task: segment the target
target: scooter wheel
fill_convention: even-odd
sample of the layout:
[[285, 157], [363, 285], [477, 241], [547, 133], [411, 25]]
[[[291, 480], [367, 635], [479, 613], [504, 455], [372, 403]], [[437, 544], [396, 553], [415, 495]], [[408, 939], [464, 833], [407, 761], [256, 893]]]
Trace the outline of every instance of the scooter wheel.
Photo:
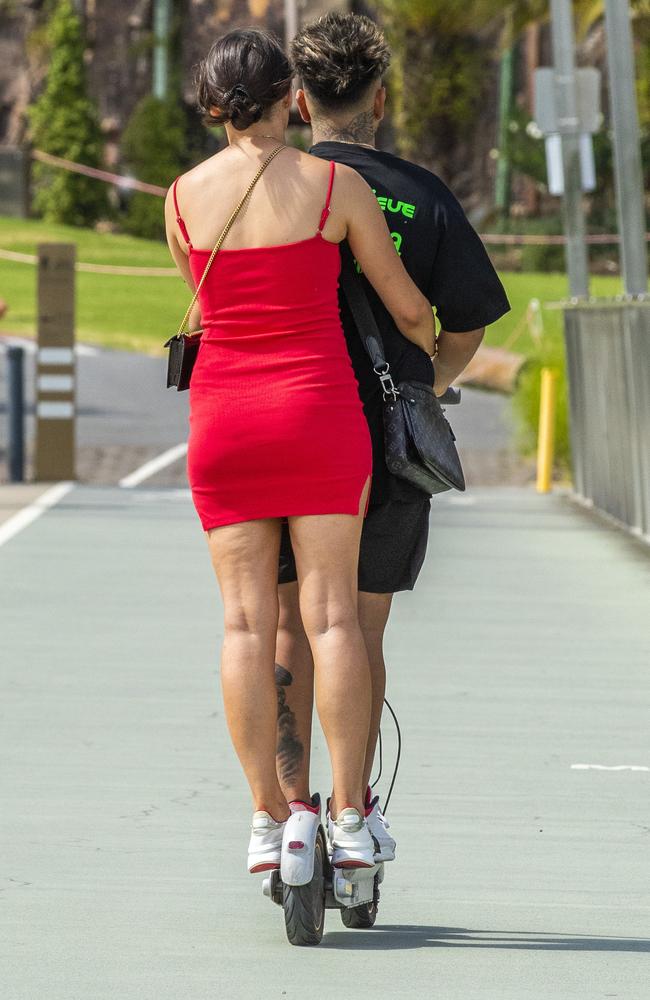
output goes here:
[[377, 918], [379, 899], [379, 887], [378, 876], [375, 876], [374, 885], [374, 897], [371, 903], [362, 904], [356, 907], [346, 907], [340, 910], [343, 925], [352, 929], [368, 929], [373, 927]]
[[326, 851], [322, 835], [319, 831], [316, 839], [314, 862], [314, 872], [310, 882], [302, 886], [293, 886], [283, 885], [283, 906], [287, 938], [292, 945], [301, 946], [310, 946], [320, 944], [323, 935], [325, 911], [325, 879]]

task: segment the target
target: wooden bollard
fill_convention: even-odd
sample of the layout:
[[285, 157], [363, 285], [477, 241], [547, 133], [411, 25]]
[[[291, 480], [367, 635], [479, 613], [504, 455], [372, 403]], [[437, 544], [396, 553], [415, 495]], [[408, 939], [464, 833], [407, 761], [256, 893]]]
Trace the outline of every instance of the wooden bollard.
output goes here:
[[38, 245], [38, 347], [36, 377], [36, 439], [34, 477], [37, 481], [71, 480], [75, 478], [75, 266], [76, 244], [55, 243]]

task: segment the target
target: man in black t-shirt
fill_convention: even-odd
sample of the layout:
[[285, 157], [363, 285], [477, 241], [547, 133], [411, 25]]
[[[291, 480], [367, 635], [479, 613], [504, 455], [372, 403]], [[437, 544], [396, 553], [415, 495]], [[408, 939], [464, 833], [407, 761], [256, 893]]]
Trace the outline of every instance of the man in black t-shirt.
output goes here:
[[[480, 345], [485, 328], [509, 310], [507, 297], [481, 242], [454, 196], [438, 177], [427, 170], [375, 148], [375, 132], [383, 116], [386, 93], [381, 81], [391, 58], [382, 33], [370, 19], [355, 15], [331, 13], [303, 29], [294, 40], [291, 53], [303, 87], [296, 94], [301, 117], [313, 127], [313, 155], [352, 166], [371, 186], [386, 217], [396, 249], [411, 277], [435, 308], [441, 329], [435, 361], [402, 335], [369, 283], [360, 276], [384, 340], [386, 358], [395, 381], [415, 380], [431, 384], [439, 396], [463, 370]], [[394, 592], [413, 589], [426, 553], [430, 497], [389, 472], [385, 464], [381, 389], [345, 300], [340, 300], [343, 325], [373, 443], [373, 476], [370, 503], [362, 534], [359, 573], [359, 614], [372, 672], [373, 706], [363, 786], [369, 782], [383, 704], [385, 676], [383, 637]], [[311, 732], [313, 665], [299, 616], [295, 564], [286, 524], [283, 530], [279, 578], [280, 608], [276, 676], [278, 692], [278, 772], [288, 799], [309, 800], [309, 748]], [[379, 860], [392, 860], [396, 843], [388, 833], [378, 803], [368, 787], [366, 800], [369, 828], [380, 844]]]

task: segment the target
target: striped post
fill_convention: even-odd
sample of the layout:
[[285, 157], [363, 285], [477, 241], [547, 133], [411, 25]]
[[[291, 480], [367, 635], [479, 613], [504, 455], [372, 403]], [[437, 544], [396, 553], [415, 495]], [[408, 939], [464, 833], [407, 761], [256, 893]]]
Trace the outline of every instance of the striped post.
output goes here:
[[73, 480], [75, 476], [75, 431], [74, 272], [76, 248], [74, 244], [57, 243], [38, 245], [38, 349], [36, 373], [36, 441], [34, 475], [35, 481]]

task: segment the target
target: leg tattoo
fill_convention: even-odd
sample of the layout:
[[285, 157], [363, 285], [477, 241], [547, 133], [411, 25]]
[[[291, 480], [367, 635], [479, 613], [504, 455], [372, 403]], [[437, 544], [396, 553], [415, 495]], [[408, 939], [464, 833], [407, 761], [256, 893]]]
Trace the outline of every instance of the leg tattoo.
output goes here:
[[304, 748], [298, 736], [295, 715], [286, 702], [285, 688], [290, 686], [293, 680], [292, 674], [285, 668], [276, 663], [275, 668], [275, 679], [278, 703], [278, 723], [277, 754], [280, 777], [285, 783], [289, 783], [296, 775], [304, 756]]

